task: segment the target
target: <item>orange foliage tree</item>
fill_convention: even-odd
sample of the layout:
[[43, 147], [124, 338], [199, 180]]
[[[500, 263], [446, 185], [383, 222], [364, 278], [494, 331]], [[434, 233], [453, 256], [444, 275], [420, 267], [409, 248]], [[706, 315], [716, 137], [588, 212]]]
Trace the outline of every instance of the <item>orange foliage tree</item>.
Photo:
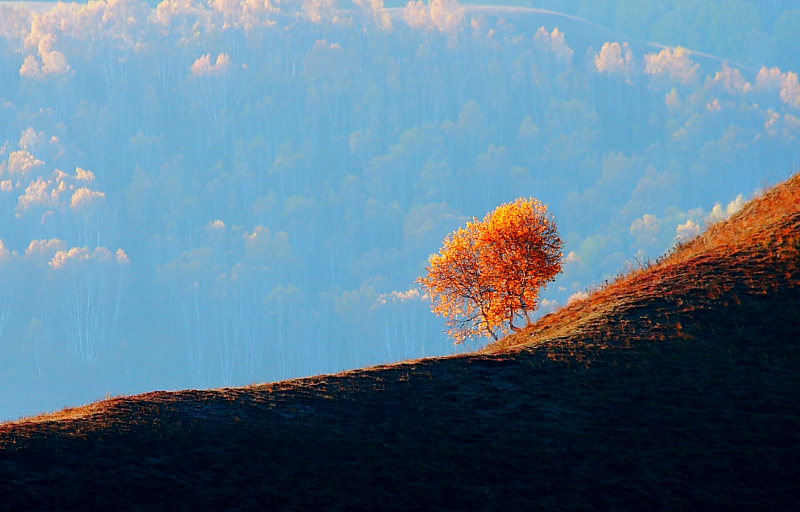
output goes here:
[[484, 335], [497, 340], [499, 333], [520, 329], [514, 323], [521, 318], [530, 323], [530, 313], [539, 306], [539, 290], [562, 270], [563, 243], [558, 235], [556, 225], [546, 206], [534, 198], [521, 199], [499, 206], [481, 221], [476, 219], [447, 236], [440, 252], [430, 257], [426, 276], [418, 279], [432, 300], [432, 310], [447, 319], [448, 333], [459, 343], [468, 338]]

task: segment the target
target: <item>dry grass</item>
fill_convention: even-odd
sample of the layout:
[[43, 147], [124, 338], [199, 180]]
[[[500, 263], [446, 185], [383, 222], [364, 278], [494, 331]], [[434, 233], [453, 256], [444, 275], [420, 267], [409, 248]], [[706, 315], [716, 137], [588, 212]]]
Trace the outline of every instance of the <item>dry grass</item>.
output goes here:
[[0, 510], [605, 510], [790, 510], [796, 508], [800, 483], [800, 292], [800, 179], [795, 177], [651, 268], [632, 273], [479, 354], [414, 361], [326, 376], [232, 389], [159, 392], [108, 401], [0, 426]]
[[[588, 298], [574, 303], [543, 318], [523, 332], [505, 338], [484, 349], [487, 353], [556, 340], [563, 338], [578, 339], [587, 334], [611, 330], [620, 335], [617, 319], [628, 316], [632, 310], [648, 311], [644, 327], [650, 329], [655, 339], [666, 335], [654, 327], [660, 321], [666, 324], [681, 323], [674, 318], [697, 310], [714, 308], [720, 300], [723, 306], [729, 301], [738, 301], [742, 294], [768, 294], [775, 290], [800, 287], [800, 173], [785, 182], [752, 201], [728, 220], [715, 224], [699, 236], [676, 249], [652, 265], [635, 269], [590, 294]], [[665, 313], [666, 317], [659, 320], [657, 312]], [[633, 327], [628, 320], [623, 326]]]

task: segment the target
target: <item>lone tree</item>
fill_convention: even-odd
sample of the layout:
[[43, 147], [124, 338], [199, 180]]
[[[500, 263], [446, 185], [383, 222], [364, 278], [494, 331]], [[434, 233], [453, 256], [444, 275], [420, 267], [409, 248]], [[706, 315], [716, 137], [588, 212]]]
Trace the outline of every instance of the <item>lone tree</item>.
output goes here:
[[446, 237], [441, 252], [430, 257], [427, 276], [417, 279], [432, 299], [432, 311], [447, 318], [448, 332], [459, 344], [468, 338], [483, 335], [497, 340], [500, 333], [519, 330], [515, 322], [521, 319], [530, 324], [530, 313], [539, 306], [539, 290], [562, 270], [563, 243], [558, 235], [555, 223], [546, 206], [534, 198], [520, 198], [513, 202], [501, 205], [480, 221], [474, 219]]

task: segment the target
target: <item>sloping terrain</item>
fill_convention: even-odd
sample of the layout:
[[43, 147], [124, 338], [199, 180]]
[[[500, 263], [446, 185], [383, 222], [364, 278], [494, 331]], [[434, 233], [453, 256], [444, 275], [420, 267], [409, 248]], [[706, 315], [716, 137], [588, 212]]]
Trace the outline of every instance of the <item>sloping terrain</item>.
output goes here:
[[153, 393], [108, 401], [0, 426], [0, 510], [586, 510], [609, 509], [664, 510], [791, 510], [800, 494], [800, 206], [800, 174], [747, 205], [741, 212], [651, 267], [625, 277], [478, 354], [407, 362], [334, 375], [235, 389]]

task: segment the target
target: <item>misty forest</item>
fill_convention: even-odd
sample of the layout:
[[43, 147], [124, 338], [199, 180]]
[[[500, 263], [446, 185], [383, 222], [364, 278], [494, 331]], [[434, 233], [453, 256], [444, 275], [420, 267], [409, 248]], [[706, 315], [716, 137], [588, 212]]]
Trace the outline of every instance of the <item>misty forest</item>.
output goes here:
[[800, 8], [788, 0], [511, 0], [504, 6], [460, 4], [453, 0], [383, 4], [382, 0], [164, 0], [105, 0], [86, 3], [0, 2], [0, 420], [81, 404], [109, 395], [167, 389], [245, 385], [473, 349], [486, 339], [455, 346], [415, 282], [450, 231], [516, 197], [535, 197], [549, 206], [564, 242], [564, 271], [543, 293], [538, 316], [579, 298], [626, 269], [644, 265], [714, 222], [726, 218], [760, 190], [791, 175], [800, 165]]

